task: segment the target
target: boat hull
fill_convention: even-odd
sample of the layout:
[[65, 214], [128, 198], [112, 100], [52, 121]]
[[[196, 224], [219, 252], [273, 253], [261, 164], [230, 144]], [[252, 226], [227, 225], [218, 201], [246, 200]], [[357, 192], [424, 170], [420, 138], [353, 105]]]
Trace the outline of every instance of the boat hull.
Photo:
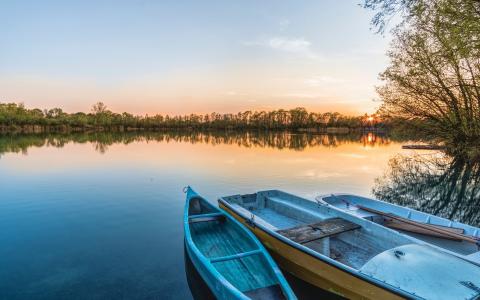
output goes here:
[[219, 204], [220, 208], [227, 212], [253, 232], [270, 252], [272, 256], [282, 268], [295, 276], [320, 288], [350, 299], [383, 299], [387, 300], [394, 299], [404, 299], [403, 297], [381, 287], [366, 281], [353, 275], [347, 271], [338, 268], [328, 263], [310, 255], [280, 240], [258, 227], [253, 226], [233, 210], [220, 202]]
[[[199, 273], [203, 280], [208, 286], [217, 299], [238, 299], [229, 293], [228, 289], [223, 289], [221, 284], [215, 284], [216, 280], [215, 276], [213, 276], [206, 266], [202, 263], [198, 256], [187, 245], [186, 251], [197, 272]], [[188, 245], [187, 243], [184, 244]]]
[[195, 268], [217, 299], [238, 299], [247, 300], [260, 295], [265, 299], [284, 299], [295, 300], [296, 297], [278, 267], [259, 240], [246, 228], [234, 218], [211, 204], [188, 187], [186, 191], [187, 197], [184, 214], [184, 232], [186, 253]]
[[[358, 218], [374, 222], [379, 225], [401, 233], [406, 235], [417, 242], [423, 242], [446, 251], [449, 253], [480, 266], [480, 252], [478, 246], [480, 242], [480, 228], [469, 225], [398, 205], [374, 199], [348, 194], [329, 194], [331, 195], [318, 196], [316, 199], [319, 203], [328, 207], [348, 214]], [[400, 219], [387, 221], [383, 220], [390, 214]], [[471, 239], [476, 239], [473, 241], [462, 241], [462, 236]], [[425, 227], [434, 228], [434, 230], [429, 229]], [[445, 234], [446, 231], [453, 234]], [[444, 231], [439, 233], [438, 229]], [[380, 216], [385, 213], [385, 217]]]
[[242, 296], [240, 296], [236, 293], [232, 293], [232, 290], [224, 285], [214, 274], [212, 274], [210, 269], [206, 265], [202, 263], [201, 259], [188, 247], [186, 247], [187, 253], [196, 270], [200, 275], [202, 279], [207, 285], [217, 300], [218, 299], [226, 299], [245, 300], [249, 298]]
[[370, 212], [364, 211], [355, 206], [360, 205], [372, 209], [386, 213], [390, 213], [413, 221], [430, 225], [436, 225], [451, 228], [461, 229], [463, 234], [464, 234], [476, 237], [480, 237], [480, 228], [479, 228], [455, 221], [440, 217], [435, 215], [410, 208], [378, 200], [350, 194], [330, 194], [316, 197], [317, 201], [322, 204], [330, 206], [361, 218], [366, 218], [376, 214]]

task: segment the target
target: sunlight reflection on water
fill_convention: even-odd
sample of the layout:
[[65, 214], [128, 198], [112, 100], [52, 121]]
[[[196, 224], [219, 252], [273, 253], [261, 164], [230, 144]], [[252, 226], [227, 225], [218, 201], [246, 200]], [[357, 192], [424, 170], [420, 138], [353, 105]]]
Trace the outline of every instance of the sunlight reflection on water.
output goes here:
[[401, 144], [382, 137], [361, 135], [343, 136], [311, 136], [280, 133], [270, 135], [220, 134], [189, 135], [152, 133], [136, 134], [56, 135], [52, 136], [0, 138], [0, 226], [2, 233], [0, 240], [0, 299], [42, 299], [129, 298], [187, 299], [191, 297], [184, 272], [182, 215], [184, 198], [182, 187], [189, 184], [214, 203], [220, 195], [254, 192], [258, 190], [276, 188], [311, 198], [321, 193], [346, 192], [369, 195], [375, 178], [383, 174], [390, 158], [401, 151]]

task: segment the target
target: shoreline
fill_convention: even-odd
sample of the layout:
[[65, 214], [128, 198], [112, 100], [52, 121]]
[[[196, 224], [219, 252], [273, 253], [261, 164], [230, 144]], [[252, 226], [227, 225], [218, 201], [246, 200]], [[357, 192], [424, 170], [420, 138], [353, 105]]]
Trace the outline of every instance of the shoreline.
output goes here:
[[82, 126], [82, 127], [66, 125], [0, 125], [0, 134], [24, 134], [47, 133], [59, 133], [92, 132], [130, 132], [153, 131], [183, 130], [186, 131], [217, 131], [221, 130], [230, 131], [236, 131], [240, 132], [245, 131], [268, 131], [272, 132], [281, 131], [288, 131], [294, 133], [328, 134], [344, 134], [362, 132], [385, 133], [389, 131], [384, 128], [362, 127], [348, 128], [350, 127], [327, 127], [305, 128], [273, 128], [251, 127], [238, 128], [236, 127], [196, 127], [191, 126], [181, 127], [131, 127], [120, 125], [104, 127], [106, 126]]

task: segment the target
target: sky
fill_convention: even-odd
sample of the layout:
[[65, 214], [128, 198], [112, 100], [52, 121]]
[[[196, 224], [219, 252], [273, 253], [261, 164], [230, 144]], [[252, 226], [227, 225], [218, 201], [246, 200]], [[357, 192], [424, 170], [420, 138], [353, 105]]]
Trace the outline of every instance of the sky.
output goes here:
[[217, 112], [224, 113], [252, 110], [288, 109], [300, 106], [318, 112], [337, 111], [348, 114], [371, 113], [380, 105], [374, 88], [381, 83], [377, 76], [388, 65], [386, 54], [390, 37], [376, 34], [370, 29], [371, 12], [359, 7], [360, 0], [251, 0], [101, 1], [48, 1], [0, 1], [0, 102], [22, 102], [28, 107], [48, 108], [61, 107], [67, 112], [88, 111], [95, 102], [102, 101], [114, 112], [126, 111], [136, 114], [180, 114]]

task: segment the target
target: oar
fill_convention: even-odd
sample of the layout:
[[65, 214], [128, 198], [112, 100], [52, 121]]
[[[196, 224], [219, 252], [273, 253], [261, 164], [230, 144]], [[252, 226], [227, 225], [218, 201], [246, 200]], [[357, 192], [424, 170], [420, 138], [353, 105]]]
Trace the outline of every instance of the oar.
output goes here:
[[391, 214], [387, 213], [360, 205], [355, 205], [360, 209], [380, 215], [393, 219], [406, 223], [428, 230], [454, 238], [465, 241], [469, 242], [474, 243], [480, 246], [480, 239], [475, 237], [469, 236], [459, 233], [452, 232], [450, 231], [435, 227], [432, 227], [425, 224], [407, 219]]

